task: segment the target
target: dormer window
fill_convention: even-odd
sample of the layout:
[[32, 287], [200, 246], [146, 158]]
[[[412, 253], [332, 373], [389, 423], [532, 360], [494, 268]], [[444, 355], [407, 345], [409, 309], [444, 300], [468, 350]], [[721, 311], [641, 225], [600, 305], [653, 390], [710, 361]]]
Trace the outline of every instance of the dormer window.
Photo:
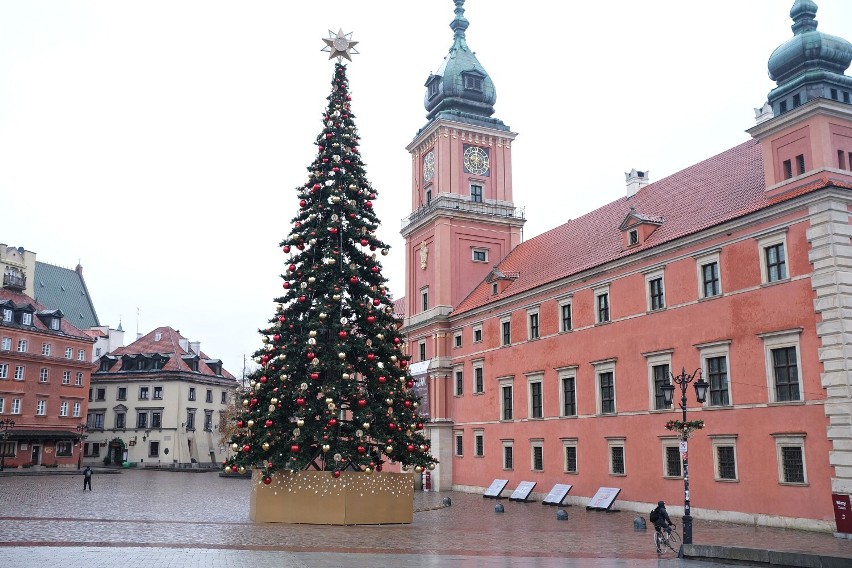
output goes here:
[[633, 246], [638, 244], [639, 242], [639, 236], [638, 231], [637, 229], [633, 229], [629, 231], [629, 246]]
[[428, 97], [430, 100], [439, 94], [440, 86], [440, 76], [432, 75], [426, 84]]
[[2, 316], [3, 322], [8, 323], [12, 322], [13, 318], [13, 311], [10, 309], [3, 309]]
[[32, 325], [32, 313], [28, 312], [23, 312], [21, 316], [21, 323], [24, 325]]
[[59, 318], [51, 318], [50, 321], [50, 329], [56, 331], [60, 330], [60, 322]]
[[467, 90], [471, 90], [475, 91], [482, 92], [483, 82], [483, 76], [477, 73], [466, 73], [462, 75], [464, 83], [464, 88]]

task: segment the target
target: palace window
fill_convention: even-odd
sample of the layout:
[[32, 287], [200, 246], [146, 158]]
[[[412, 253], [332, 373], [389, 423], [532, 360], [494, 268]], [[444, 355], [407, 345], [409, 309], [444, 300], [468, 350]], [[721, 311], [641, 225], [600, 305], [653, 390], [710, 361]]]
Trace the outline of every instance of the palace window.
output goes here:
[[513, 377], [507, 377], [505, 378], [499, 379], [500, 397], [500, 420], [513, 420]]
[[513, 442], [508, 440], [502, 442], [503, 448], [503, 470], [512, 470], [514, 465], [513, 446]]
[[578, 469], [577, 448], [578, 440], [575, 438], [571, 439], [567, 439], [563, 440], [564, 462], [564, 469], [565, 473], [570, 473], [574, 474], [578, 473]]

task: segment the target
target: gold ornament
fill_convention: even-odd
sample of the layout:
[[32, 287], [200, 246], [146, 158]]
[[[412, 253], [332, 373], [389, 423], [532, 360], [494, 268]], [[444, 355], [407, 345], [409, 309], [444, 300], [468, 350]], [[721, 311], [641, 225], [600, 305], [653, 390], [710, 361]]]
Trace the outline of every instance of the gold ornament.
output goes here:
[[268, 451], [270, 446], [268, 442], [264, 442], [262, 445], [262, 449], [265, 451]]
[[299, 418], [296, 422], [297, 426], [299, 427], [303, 427], [304, 425], [304, 420], [301, 418]]
[[250, 429], [251, 428], [253, 427], [255, 423], [254, 420], [250, 420], [252, 419], [248, 420], [247, 425]]
[[430, 463], [428, 466], [428, 468], [430, 471], [435, 469], [435, 467], [436, 467], [434, 463]]
[[245, 474], [246, 470], [245, 467], [241, 466], [238, 468], [238, 472], [241, 474]]
[[363, 437], [363, 431], [361, 430], [356, 430], [355, 435], [359, 438]]
[[236, 443], [232, 443], [231, 447], [232, 451], [236, 451], [235, 452], [239, 450], [239, 445]]
[[350, 378], [350, 374], [346, 373], [343, 373], [342, 375], [342, 379], [347, 380], [351, 379]]
[[364, 422], [362, 425], [363, 429], [365, 430], [369, 430], [370, 426], [370, 423], [368, 422]]
[[339, 294], [335, 294], [331, 297], [336, 301], [339, 301], [341, 297]]
[[372, 468], [368, 467], [366, 467], [364, 471], [368, 475], [373, 473], [373, 472]]
[[309, 333], [309, 337], [314, 338], [317, 336], [317, 332], [314, 330], [310, 330]]
[[274, 404], [270, 404], [268, 407], [268, 410], [270, 413], [275, 411], [276, 407]]
[[392, 355], [390, 358], [392, 362], [397, 362], [398, 359], [396, 355]]
[[338, 353], [338, 358], [342, 360], [344, 360], [346, 357], [346, 353], [342, 352]]
[[323, 444], [322, 447], [323, 452], [327, 452], [329, 451], [331, 446], [328, 444]]
[[315, 283], [316, 279], [316, 278], [312, 276], [308, 278], [308, 282], [312, 284]]
[[388, 406], [392, 406], [394, 402], [392, 398], [387, 398], [386, 401], [385, 401]]
[[384, 340], [384, 334], [380, 333], [375, 336], [380, 340]]
[[393, 452], [393, 446], [389, 445], [385, 447], [385, 453], [389, 455], [390, 454]]
[[418, 473], [422, 473], [423, 469], [421, 466], [417, 465], [416, 467], [415, 465], [415, 472]]
[[325, 312], [321, 312], [319, 315], [320, 320], [322, 320], [326, 319], [327, 315]]
[[278, 398], [273, 397], [270, 401], [273, 405], [278, 403]]

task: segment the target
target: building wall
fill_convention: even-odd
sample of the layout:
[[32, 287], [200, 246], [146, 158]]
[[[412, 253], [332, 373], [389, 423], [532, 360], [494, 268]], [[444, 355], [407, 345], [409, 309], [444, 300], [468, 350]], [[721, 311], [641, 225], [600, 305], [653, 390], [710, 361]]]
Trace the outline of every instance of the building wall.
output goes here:
[[[462, 333], [462, 347], [452, 349], [452, 367], [464, 370], [465, 393], [449, 399], [453, 434], [463, 435], [463, 455], [452, 457], [452, 481], [455, 488], [484, 489], [495, 478], [509, 478], [510, 487], [523, 480], [538, 482], [536, 490], [545, 493], [556, 483], [573, 484], [572, 497], [589, 499], [600, 486], [621, 487], [620, 502], [650, 503], [662, 498], [673, 505], [683, 501], [683, 483], [681, 477], [664, 475], [664, 445], [677, 442], [663, 424], [682, 417], [680, 409], [655, 410], [650, 365], [667, 362], [674, 373], [706, 367], [705, 356], [727, 352], [730, 406], [698, 406], [692, 388], [688, 393], [688, 420], [705, 419], [706, 427], [695, 435], [689, 446], [692, 505], [711, 517], [740, 519], [749, 516], [773, 519], [799, 519], [811, 528], [826, 528], [833, 519], [829, 496], [834, 468], [828, 457], [833, 447], [826, 436], [825, 393], [821, 383], [820, 341], [813, 304], [811, 248], [806, 234], [812, 225], [807, 204], [801, 202], [757, 213], [728, 226], [713, 228], [669, 247], [653, 249], [589, 274], [581, 274], [545, 291], [534, 291], [450, 318], [453, 331]], [[780, 340], [789, 339], [796, 345], [803, 402], [774, 402], [768, 350]], [[806, 483], [779, 482], [778, 447], [791, 439], [803, 439]], [[774, 238], [785, 238], [788, 277], [776, 283], [764, 283], [762, 245]], [[698, 260], [718, 254], [722, 295], [699, 300]], [[714, 447], [720, 440], [735, 445], [737, 477], [734, 481], [716, 479]], [[601, 415], [597, 373], [602, 369], [615, 371], [615, 414]], [[559, 373], [576, 375], [577, 416], [562, 418]], [[646, 275], [660, 272], [664, 277], [666, 309], [649, 312]], [[612, 322], [595, 324], [595, 291], [608, 284]], [[529, 382], [542, 380], [543, 418], [529, 418]], [[513, 420], [500, 420], [500, 385], [513, 386]], [[610, 444], [624, 444], [625, 474], [610, 474]], [[560, 302], [572, 302], [573, 330], [559, 330]], [[565, 473], [565, 444], [577, 445], [577, 473]], [[471, 393], [473, 366], [484, 366], [485, 388], [482, 394]], [[541, 338], [528, 340], [528, 313], [538, 310]], [[531, 445], [543, 445], [543, 471], [531, 470]], [[514, 468], [503, 469], [502, 448], [513, 444]], [[502, 346], [501, 322], [511, 320], [511, 346]], [[484, 456], [474, 456], [475, 434], [484, 436]], [[473, 327], [482, 325], [483, 342], [473, 343]], [[453, 380], [436, 383], [452, 390]]]

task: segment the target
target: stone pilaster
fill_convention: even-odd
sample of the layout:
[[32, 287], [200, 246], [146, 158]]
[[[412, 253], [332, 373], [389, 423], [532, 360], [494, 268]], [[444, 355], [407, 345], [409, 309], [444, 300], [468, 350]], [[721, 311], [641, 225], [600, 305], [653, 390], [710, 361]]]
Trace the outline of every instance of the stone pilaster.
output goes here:
[[809, 257], [814, 269], [812, 275], [812, 287], [815, 293], [814, 308], [820, 319], [817, 325], [817, 334], [821, 341], [819, 357], [823, 367], [821, 382], [826, 394], [825, 413], [829, 420], [827, 435], [833, 446], [828, 459], [836, 471], [832, 481], [832, 492], [852, 495], [852, 229], [847, 201], [830, 198], [814, 204], [809, 208], [810, 224], [807, 235], [810, 246]]

